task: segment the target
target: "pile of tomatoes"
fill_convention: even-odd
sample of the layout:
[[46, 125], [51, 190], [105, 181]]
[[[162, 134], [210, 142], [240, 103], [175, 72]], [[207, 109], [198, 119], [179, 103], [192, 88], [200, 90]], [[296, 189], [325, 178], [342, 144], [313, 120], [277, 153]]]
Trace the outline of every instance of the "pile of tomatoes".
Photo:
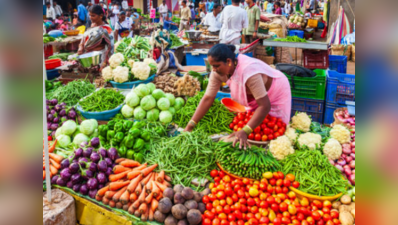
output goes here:
[[[280, 136], [284, 135], [286, 129], [286, 125], [280, 118], [276, 118], [269, 115], [268, 114], [260, 126], [256, 127], [253, 131], [248, 137], [250, 140], [261, 141], [267, 141], [275, 139]], [[233, 122], [229, 125], [230, 129], [235, 131], [239, 131], [249, 122], [252, 117], [254, 113], [252, 112], [247, 112], [243, 113], [239, 113], [234, 119]]]
[[215, 182], [210, 185], [211, 193], [203, 197], [202, 201], [206, 206], [206, 210], [203, 215], [202, 222], [203, 225], [278, 225], [286, 224], [301, 225], [337, 225], [341, 224], [338, 219], [340, 214], [336, 211], [332, 211], [332, 203], [328, 201], [321, 202], [316, 200], [312, 202], [305, 198], [299, 200], [296, 196], [295, 192], [288, 190], [291, 186], [298, 188], [300, 184], [295, 180], [295, 176], [291, 174], [284, 175], [282, 172], [271, 173], [271, 172], [264, 173], [262, 181], [254, 181], [246, 178], [240, 179], [234, 179], [220, 171], [214, 170], [210, 174]]

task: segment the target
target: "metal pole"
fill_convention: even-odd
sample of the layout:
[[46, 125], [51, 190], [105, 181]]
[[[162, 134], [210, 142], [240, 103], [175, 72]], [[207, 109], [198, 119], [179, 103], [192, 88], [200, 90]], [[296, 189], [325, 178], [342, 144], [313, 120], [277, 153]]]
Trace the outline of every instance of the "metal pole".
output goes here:
[[44, 144], [45, 162], [46, 182], [47, 194], [47, 198], [50, 203], [51, 203], [52, 199], [51, 192], [51, 184], [49, 158], [49, 154], [47, 134], [47, 122], [46, 109], [45, 80], [47, 80], [47, 73], [45, 68], [44, 51], [43, 53], [43, 134]]

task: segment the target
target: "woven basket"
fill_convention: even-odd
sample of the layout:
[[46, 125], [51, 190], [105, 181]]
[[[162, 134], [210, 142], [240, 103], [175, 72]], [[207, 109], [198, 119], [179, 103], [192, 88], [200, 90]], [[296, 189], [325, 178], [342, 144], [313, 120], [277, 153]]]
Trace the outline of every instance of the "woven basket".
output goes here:
[[352, 45], [352, 61], [355, 62], [355, 45]]
[[70, 36], [77, 36], [78, 35], [80, 31], [78, 30], [67, 30], [69, 31], [65, 31], [65, 35]]

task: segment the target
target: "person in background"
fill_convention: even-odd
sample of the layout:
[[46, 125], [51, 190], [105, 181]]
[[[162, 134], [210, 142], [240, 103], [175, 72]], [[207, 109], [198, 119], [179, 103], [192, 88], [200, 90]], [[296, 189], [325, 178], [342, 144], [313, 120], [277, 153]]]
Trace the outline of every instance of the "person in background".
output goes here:
[[274, 5], [272, 0], [269, 0], [268, 4], [267, 5], [267, 10], [266, 11], [268, 14], [272, 14], [274, 9]]
[[183, 7], [183, 3], [182, 5], [183, 0], [181, 0], [180, 2], [179, 0], [180, 12]]
[[286, 0], [284, 8], [285, 12], [285, 14], [290, 15], [291, 11], [291, 6]]
[[113, 6], [114, 3], [110, 2], [108, 6], [109, 13], [110, 12], [112, 12]]
[[53, 3], [53, 6], [55, 13], [56, 16], [60, 15], [60, 17], [63, 13], [62, 9], [60, 5], [59, 6], [55, 0]]
[[203, 20], [206, 16], [205, 12], [201, 9], [199, 9], [200, 14], [199, 15], [201, 21], [203, 21]]
[[309, 2], [307, 6], [306, 5], [307, 10], [308, 8], [311, 12], [317, 9], [316, 5], [317, 7], [317, 1], [315, 0], [309, 0]]
[[78, 15], [75, 13], [73, 14], [72, 25], [75, 26], [77, 25], [79, 21], [78, 20]]
[[306, 11], [304, 15], [306, 18], [312, 18], [312, 13], [311, 15], [310, 9], [306, 9]]
[[193, 6], [191, 5], [189, 5], [189, 6], [191, 13], [191, 24], [193, 24], [195, 20], [196, 14]]
[[221, 5], [215, 3], [214, 8], [212, 13], [208, 13], [204, 19], [203, 22], [204, 25], [208, 25], [209, 26], [208, 31], [213, 35], [219, 35], [222, 26], [221, 21], [221, 15], [220, 13], [222, 9]]
[[175, 23], [173, 23], [168, 15], [167, 14], [163, 22], [163, 29], [170, 30], [170, 26], [172, 25], [179, 26]]
[[167, 16], [168, 12], [168, 7], [165, 0], [163, 0], [162, 4], [159, 6], [159, 14], [163, 17], [161, 18], [165, 18]]
[[189, 0], [189, 4], [188, 5], [193, 7], [194, 9], [195, 7], [195, 2], [194, 4], [193, 0]]
[[47, 6], [46, 9], [46, 16], [47, 20], [54, 20], [56, 17], [55, 11], [53, 7], [52, 7], [50, 2], [47, 2], [46, 5]]
[[222, 6], [223, 8], [227, 6], [228, 5], [226, 0], [224, 0], [222, 4]]
[[246, 5], [245, 0], [240, 0], [240, 2], [239, 7], [243, 9], [245, 9]]
[[[206, 5], [204, 1], [205, 0], [201, 0], [199, 3], [199, 12], [207, 13], [206, 12]], [[200, 16], [201, 18], [201, 15]]]
[[275, 2], [274, 7], [275, 5], [275, 13], [274, 14], [278, 15], [282, 15], [282, 11], [280, 2]]
[[92, 6], [92, 2], [90, 1], [89, 1], [86, 7], [86, 10], [89, 12], [90, 7]]
[[115, 2], [112, 8], [112, 9], [111, 13], [112, 12], [110, 20], [111, 20], [111, 25], [114, 29], [116, 25], [116, 24], [119, 19], [119, 14], [120, 12], [119, 7], [119, 3], [117, 2]]
[[266, 1], [268, 0], [264, 1], [263, 8], [263, 12], [266, 12], [267, 10], [268, 1]]
[[248, 43], [252, 43], [257, 37], [258, 27], [260, 19], [261, 13], [259, 7], [256, 5], [255, 0], [246, 0], [247, 5], [246, 10], [248, 17], [248, 27], [243, 30], [243, 35], [245, 35], [245, 42]]
[[73, 15], [73, 7], [71, 3], [69, 1], [67, 5], [69, 15]]
[[239, 7], [240, 0], [232, 0], [232, 5], [228, 5], [223, 11], [220, 18], [222, 25], [220, 32], [220, 43], [231, 44], [236, 45], [240, 44], [241, 34], [243, 29], [248, 27], [248, 16], [245, 10]]
[[191, 11], [187, 5], [187, 3], [185, 0], [181, 2], [183, 7], [180, 11], [181, 17], [179, 30], [189, 30], [190, 28], [190, 21], [192, 17], [191, 15]]
[[99, 3], [99, 5], [103, 8], [104, 12], [104, 14], [107, 18], [108, 16], [108, 10], [106, 6], [105, 4], [104, 6], [104, 2], [101, 0]]
[[128, 9], [129, 8], [127, 0], [123, 0], [121, 4], [122, 10], [124, 10], [126, 12]]
[[88, 16], [87, 18], [87, 15], [88, 13], [86, 7], [84, 7], [83, 2], [84, 1], [80, 0], [80, 3], [78, 7], [78, 18], [80, 22], [80, 23], [85, 24], [86, 24]]
[[57, 15], [55, 21], [53, 22], [60, 24], [64, 23], [63, 22], [62, 16], [61, 15]]
[[213, 10], [214, 4], [213, 0], [209, 0], [208, 5], [207, 12], [210, 12], [210, 14]]
[[65, 31], [69, 30], [69, 24], [67, 20], [64, 20], [60, 28], [61, 30]]
[[115, 43], [119, 40], [120, 40], [126, 37], [132, 37], [132, 31], [131, 33], [132, 25], [131, 21], [126, 19], [126, 12], [122, 11], [119, 14], [119, 21], [116, 23], [114, 33], [114, 37]]

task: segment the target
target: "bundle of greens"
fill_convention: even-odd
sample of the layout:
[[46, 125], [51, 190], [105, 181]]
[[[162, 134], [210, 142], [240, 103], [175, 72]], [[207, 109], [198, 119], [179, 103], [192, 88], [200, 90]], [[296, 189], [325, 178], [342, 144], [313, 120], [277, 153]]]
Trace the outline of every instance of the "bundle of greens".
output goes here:
[[48, 43], [56, 40], [54, 39], [56, 38], [54, 38], [47, 34], [46, 34], [44, 35], [43, 36], [43, 43]]
[[169, 48], [178, 47], [184, 45], [181, 41], [179, 37], [173, 33], [170, 33], [170, 39], [172, 43], [171, 47]]
[[307, 41], [305, 39], [297, 37], [298, 36], [289, 36], [285, 38], [278, 38], [274, 39], [274, 41], [281, 42], [299, 42], [306, 43]]
[[121, 105], [124, 101], [125, 100], [125, 96], [119, 91], [112, 89], [108, 89], [102, 88], [91, 95], [79, 101], [79, 105], [81, 106], [84, 111], [93, 112], [101, 112], [111, 110], [116, 108]]
[[67, 61], [69, 56], [70, 55], [73, 53], [58, 53], [60, 54], [56, 54], [54, 55], [49, 57], [49, 59], [61, 59], [63, 61]]
[[46, 98], [50, 100], [51, 99], [57, 99], [59, 103], [60, 102], [64, 102], [69, 106], [73, 106], [77, 104], [79, 100], [95, 91], [95, 85], [90, 83], [90, 81], [86, 80], [75, 80], [73, 81], [68, 83], [67, 85], [59, 87], [55, 90], [51, 92], [46, 93]]

